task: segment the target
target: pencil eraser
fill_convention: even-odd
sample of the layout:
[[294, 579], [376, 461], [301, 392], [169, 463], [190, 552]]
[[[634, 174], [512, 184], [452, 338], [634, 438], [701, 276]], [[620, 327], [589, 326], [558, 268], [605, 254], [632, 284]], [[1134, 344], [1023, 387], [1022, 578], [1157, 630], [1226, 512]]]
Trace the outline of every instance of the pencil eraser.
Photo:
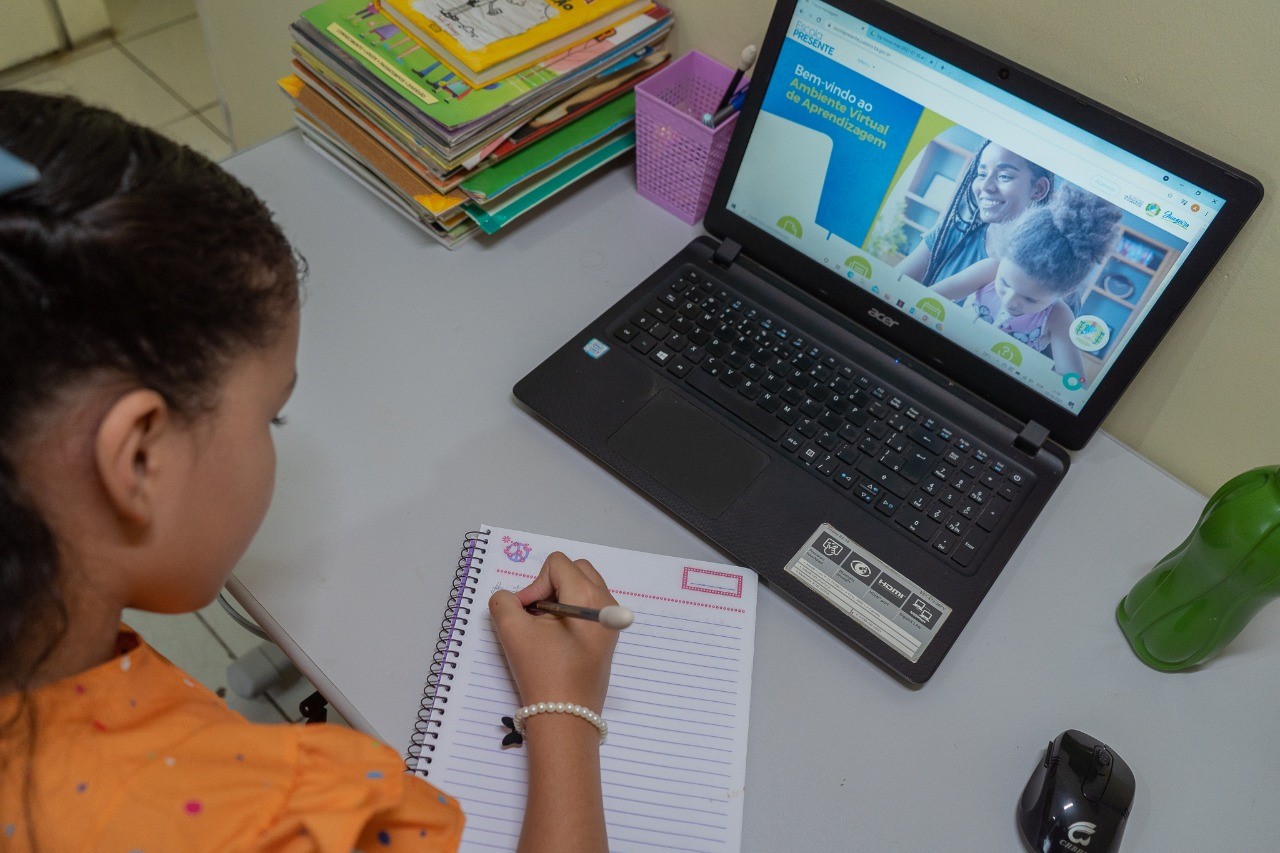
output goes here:
[[634, 617], [632, 611], [625, 607], [615, 605], [605, 607], [600, 609], [598, 619], [600, 624], [615, 630], [622, 630], [628, 627], [633, 623]]

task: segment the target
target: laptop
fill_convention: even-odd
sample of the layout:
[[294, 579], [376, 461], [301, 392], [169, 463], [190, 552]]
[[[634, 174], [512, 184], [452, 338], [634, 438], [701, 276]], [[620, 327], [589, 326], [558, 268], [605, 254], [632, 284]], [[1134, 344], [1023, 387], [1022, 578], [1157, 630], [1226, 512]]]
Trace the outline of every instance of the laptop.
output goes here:
[[513, 393], [529, 411], [905, 682], [923, 683], [933, 674], [1069, 470], [1070, 451], [1083, 447], [1262, 198], [1257, 180], [896, 7], [874, 0], [781, 0], [775, 10], [705, 220], [706, 231], [521, 380]]

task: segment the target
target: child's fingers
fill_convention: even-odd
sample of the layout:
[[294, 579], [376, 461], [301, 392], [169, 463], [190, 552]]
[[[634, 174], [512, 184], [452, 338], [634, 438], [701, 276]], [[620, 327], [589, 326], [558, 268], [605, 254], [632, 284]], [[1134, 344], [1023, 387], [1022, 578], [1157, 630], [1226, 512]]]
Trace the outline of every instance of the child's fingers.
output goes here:
[[593, 566], [586, 560], [573, 561], [563, 554], [558, 552], [551, 555], [547, 561], [548, 576], [556, 590], [556, 599], [563, 603], [595, 608], [616, 604], [603, 579]]
[[595, 567], [588, 560], [575, 560], [574, 564], [595, 589], [592, 594], [596, 597], [594, 606], [601, 607], [619, 604], [611, 592], [606, 581]]
[[515, 592], [523, 606], [527, 607], [536, 601], [550, 599], [554, 600], [556, 590], [549, 573], [549, 567], [552, 560], [559, 552], [552, 554], [542, 566], [537, 577], [529, 585]]
[[584, 559], [573, 560], [573, 563], [589, 581], [596, 585], [607, 589], [607, 585], [601, 575], [590, 562]]
[[517, 594], [523, 605], [527, 607], [536, 601], [549, 599], [584, 606], [592, 606], [591, 602], [596, 600], [592, 594], [592, 584], [574, 562], [561, 552], [554, 552], [548, 556], [537, 578]]
[[498, 590], [489, 598], [489, 608], [492, 619], [500, 638], [508, 631], [514, 620], [519, 618], [525, 614], [524, 606], [515, 594], [507, 590]]

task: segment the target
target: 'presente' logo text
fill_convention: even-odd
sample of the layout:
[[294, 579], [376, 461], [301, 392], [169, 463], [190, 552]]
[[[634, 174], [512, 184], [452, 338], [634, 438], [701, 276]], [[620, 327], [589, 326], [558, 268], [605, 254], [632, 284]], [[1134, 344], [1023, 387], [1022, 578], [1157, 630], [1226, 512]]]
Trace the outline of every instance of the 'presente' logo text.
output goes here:
[[834, 55], [834, 47], [824, 42], [821, 36], [817, 31], [803, 25], [798, 25], [793, 29], [792, 37], [829, 57]]

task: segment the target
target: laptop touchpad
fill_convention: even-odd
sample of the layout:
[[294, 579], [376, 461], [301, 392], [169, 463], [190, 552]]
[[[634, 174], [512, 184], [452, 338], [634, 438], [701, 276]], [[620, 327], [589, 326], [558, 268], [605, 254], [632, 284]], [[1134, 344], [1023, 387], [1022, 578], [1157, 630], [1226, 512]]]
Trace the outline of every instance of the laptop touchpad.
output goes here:
[[769, 463], [769, 457], [714, 419], [669, 391], [662, 391], [607, 440], [607, 445], [709, 517], [718, 517]]

